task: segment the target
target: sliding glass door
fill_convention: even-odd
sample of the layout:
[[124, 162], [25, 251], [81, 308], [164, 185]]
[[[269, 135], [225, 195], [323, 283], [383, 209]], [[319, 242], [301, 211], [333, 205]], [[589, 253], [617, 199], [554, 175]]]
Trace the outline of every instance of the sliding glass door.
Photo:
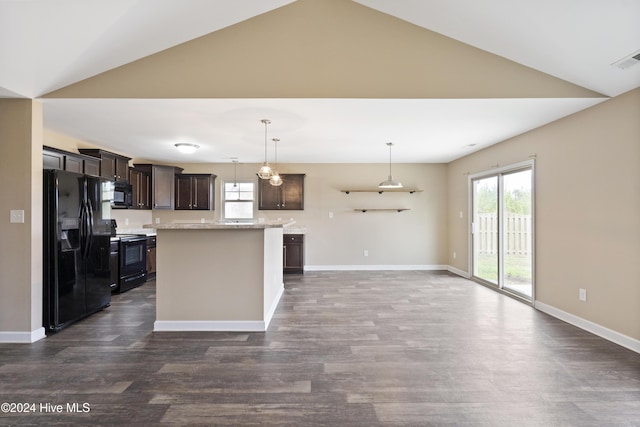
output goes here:
[[471, 199], [472, 211], [471, 236], [472, 254], [471, 258], [473, 277], [482, 282], [517, 295], [528, 300], [532, 300], [534, 288], [533, 275], [533, 162], [526, 163], [471, 177]]
[[502, 175], [503, 193], [503, 244], [504, 248], [502, 257], [504, 266], [503, 273], [503, 286], [510, 290], [531, 298], [533, 290], [532, 269], [532, 188], [531, 184], [532, 170], [528, 169], [509, 173]]
[[498, 176], [489, 177], [473, 180], [473, 275], [476, 277], [496, 285], [499, 283], [498, 264]]

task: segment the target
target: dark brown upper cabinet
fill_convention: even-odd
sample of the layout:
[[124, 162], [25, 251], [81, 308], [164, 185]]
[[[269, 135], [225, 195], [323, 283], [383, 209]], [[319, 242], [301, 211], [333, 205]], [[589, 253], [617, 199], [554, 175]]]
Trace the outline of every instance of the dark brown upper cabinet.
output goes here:
[[152, 209], [165, 210], [170, 210], [174, 209], [175, 191], [175, 176], [181, 173], [183, 169], [178, 167], [161, 165], [145, 164], [134, 164], [135, 169], [148, 173], [151, 178], [150, 186], [151, 188], [151, 205]]
[[258, 179], [258, 195], [259, 201], [258, 206], [259, 210], [304, 210], [304, 182], [305, 174], [280, 174], [283, 181], [282, 186], [272, 186], [268, 180]]
[[132, 189], [132, 209], [151, 209], [151, 177], [149, 172], [135, 168], [130, 168], [129, 178]]
[[68, 171], [78, 173], [82, 173], [94, 176], [99, 176], [99, 168], [100, 160], [91, 156], [69, 152], [55, 148], [46, 146], [43, 146], [43, 169], [55, 169]]
[[214, 207], [214, 182], [217, 175], [207, 174], [179, 174], [175, 176], [175, 210], [212, 210]]
[[100, 176], [104, 178], [118, 182], [129, 182], [129, 178], [128, 174], [129, 170], [129, 164], [130, 158], [113, 153], [100, 149], [78, 149], [80, 153], [95, 157], [100, 159]]

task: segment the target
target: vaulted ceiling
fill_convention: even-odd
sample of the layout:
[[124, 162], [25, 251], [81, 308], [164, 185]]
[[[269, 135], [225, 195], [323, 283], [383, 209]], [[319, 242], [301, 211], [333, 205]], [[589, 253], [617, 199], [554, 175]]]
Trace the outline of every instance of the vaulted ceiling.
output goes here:
[[[264, 129], [259, 119], [270, 118], [269, 138], [279, 137], [279, 159], [283, 162], [385, 162], [387, 155], [386, 141], [395, 141], [394, 159], [399, 162], [446, 162], [578, 111], [640, 86], [640, 65], [623, 70], [610, 64], [639, 51], [640, 2], [633, 0], [547, 0], [520, 2], [505, 0], [195, 0], [112, 0], [103, 3], [78, 0], [0, 1], [0, 96], [38, 98], [44, 103], [45, 127], [96, 145], [153, 161], [224, 162], [235, 156], [245, 163], [263, 160]], [[176, 142], [191, 142], [202, 146], [195, 157], [183, 157], [172, 148]]]

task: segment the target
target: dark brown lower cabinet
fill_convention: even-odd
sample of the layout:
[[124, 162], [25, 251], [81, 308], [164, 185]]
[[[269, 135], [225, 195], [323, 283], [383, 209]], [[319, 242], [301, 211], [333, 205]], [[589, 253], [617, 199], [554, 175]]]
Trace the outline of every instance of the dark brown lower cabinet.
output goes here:
[[119, 282], [119, 241], [111, 241], [110, 244], [110, 287], [111, 291], [115, 291], [117, 289]]
[[156, 278], [156, 236], [149, 236], [147, 239], [147, 258], [146, 256], [147, 264], [147, 273], [146, 280], [152, 280]]
[[300, 234], [283, 234], [283, 273], [295, 273], [302, 274], [304, 270], [304, 235]]

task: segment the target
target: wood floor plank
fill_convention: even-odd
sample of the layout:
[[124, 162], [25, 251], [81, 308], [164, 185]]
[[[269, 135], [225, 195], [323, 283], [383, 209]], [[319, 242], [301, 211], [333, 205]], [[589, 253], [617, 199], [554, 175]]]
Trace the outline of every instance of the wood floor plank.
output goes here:
[[340, 271], [286, 275], [285, 292], [266, 333], [152, 332], [155, 315], [155, 290], [154, 281], [113, 298], [112, 306], [54, 335], [30, 345], [0, 344], [0, 403], [88, 403], [90, 411], [83, 413], [0, 413], [0, 425], [194, 425], [361, 426], [452, 425], [475, 426], [640, 426], [640, 355], [553, 318], [529, 306], [447, 272], [429, 271]]

